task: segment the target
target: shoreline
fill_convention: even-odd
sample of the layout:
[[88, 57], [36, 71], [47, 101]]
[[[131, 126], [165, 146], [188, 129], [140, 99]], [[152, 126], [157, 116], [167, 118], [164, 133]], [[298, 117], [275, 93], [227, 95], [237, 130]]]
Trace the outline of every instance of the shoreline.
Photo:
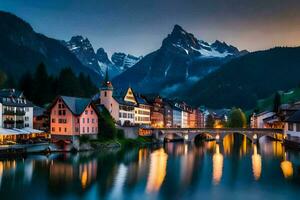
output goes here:
[[59, 149], [58, 147], [54, 148], [55, 144], [51, 143], [48, 143], [43, 150], [32, 151], [28, 151], [29, 148], [34, 147], [34, 146], [29, 147], [29, 146], [21, 148], [17, 148], [9, 147], [10, 148], [0, 150], [0, 158], [23, 157], [29, 155], [46, 155], [54, 153], [71, 153], [90, 152], [105, 151], [116, 150], [120, 150], [127, 147], [141, 147], [158, 144], [160, 143], [157, 141], [141, 141], [141, 139], [123, 139], [115, 138], [117, 139], [109, 140], [102, 140], [104, 141], [94, 140], [89, 141], [81, 143], [79, 147], [80, 148], [75, 148], [72, 143], [70, 146], [63, 148]]

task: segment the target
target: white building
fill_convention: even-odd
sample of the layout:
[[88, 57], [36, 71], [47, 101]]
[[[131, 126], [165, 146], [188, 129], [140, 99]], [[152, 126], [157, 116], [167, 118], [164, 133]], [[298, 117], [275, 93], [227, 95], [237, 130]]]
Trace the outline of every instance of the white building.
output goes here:
[[26, 127], [33, 128], [33, 104], [29, 101], [26, 100], [22, 92], [14, 90], [15, 89], [4, 89], [0, 91], [0, 108], [1, 114], [0, 118], [1, 122], [0, 127], [3, 128], [11, 129], [15, 128], [19, 129], [26, 128]]
[[29, 101], [25, 98], [22, 92], [11, 89], [2, 89], [0, 92], [0, 144], [9, 144], [6, 142], [13, 143], [18, 142], [18, 139], [27, 139], [33, 137], [35, 137], [34, 133], [42, 133], [42, 131], [34, 130], [33, 127], [33, 109], [34, 105]]
[[189, 127], [188, 124], [188, 112], [186, 111], [182, 111], [181, 114], [182, 114], [181, 123], [181, 128], [188, 128]]

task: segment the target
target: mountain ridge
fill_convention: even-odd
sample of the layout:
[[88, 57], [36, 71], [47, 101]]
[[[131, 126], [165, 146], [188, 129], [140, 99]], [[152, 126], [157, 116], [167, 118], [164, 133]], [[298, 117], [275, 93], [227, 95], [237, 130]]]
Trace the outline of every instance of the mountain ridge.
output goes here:
[[114, 83], [117, 87], [123, 87], [132, 83], [138, 92], [155, 92], [159, 88], [161, 93], [168, 96], [175, 92], [183, 89], [192, 83], [204, 77], [211, 72], [216, 70], [224, 63], [231, 59], [245, 54], [245, 51], [239, 51], [237, 48], [225, 43], [217, 42], [210, 44], [201, 40], [199, 40], [192, 34], [187, 32], [180, 26], [176, 24], [171, 32], [167, 37], [163, 39], [161, 47], [157, 50], [150, 53], [143, 57], [139, 62], [123, 73], [113, 79]]

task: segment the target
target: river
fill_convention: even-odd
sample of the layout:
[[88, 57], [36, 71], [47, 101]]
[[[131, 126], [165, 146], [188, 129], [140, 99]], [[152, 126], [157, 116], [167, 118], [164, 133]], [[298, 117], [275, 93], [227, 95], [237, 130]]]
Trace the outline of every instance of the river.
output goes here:
[[241, 199], [298, 199], [300, 192], [300, 153], [285, 149], [280, 142], [273, 141], [267, 138], [262, 138], [258, 144], [253, 144], [244, 136], [237, 134], [232, 134], [225, 137], [223, 141], [218, 143], [213, 141], [194, 144], [186, 144], [182, 142], [170, 143], [163, 145], [157, 145], [147, 148], [135, 148], [118, 151], [104, 152], [89, 152], [74, 154], [31, 155], [24, 158], [0, 160], [0, 200], [23, 199], [37, 200], [60, 199], [64, 200], [83, 199], [135, 199], [139, 200], [156, 199], [226, 199], [230, 200]]

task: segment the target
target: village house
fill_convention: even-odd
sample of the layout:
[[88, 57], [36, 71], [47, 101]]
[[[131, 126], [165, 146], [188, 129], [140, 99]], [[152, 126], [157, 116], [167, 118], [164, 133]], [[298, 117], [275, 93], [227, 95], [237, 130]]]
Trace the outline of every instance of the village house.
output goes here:
[[275, 113], [271, 111], [265, 111], [257, 114], [255, 113], [254, 112], [250, 119], [250, 127], [253, 128], [269, 128], [269, 126], [266, 122], [266, 119], [270, 119], [275, 116]]
[[285, 133], [287, 137], [287, 139], [294, 139], [298, 141], [300, 141], [300, 110], [298, 110], [285, 121]]
[[33, 129], [33, 104], [25, 98], [22, 92], [14, 89], [2, 89], [0, 92], [0, 144], [15, 144], [21, 142], [25, 139], [31, 139], [35, 138], [39, 136], [45, 136], [43, 132]]
[[92, 138], [96, 138], [99, 131], [98, 128], [98, 113], [97, 109], [92, 102], [91, 99], [81, 98], [76, 97], [58, 96], [50, 107], [50, 125], [51, 139], [55, 141], [56, 140], [68, 140], [72, 141], [80, 136], [87, 136]]

